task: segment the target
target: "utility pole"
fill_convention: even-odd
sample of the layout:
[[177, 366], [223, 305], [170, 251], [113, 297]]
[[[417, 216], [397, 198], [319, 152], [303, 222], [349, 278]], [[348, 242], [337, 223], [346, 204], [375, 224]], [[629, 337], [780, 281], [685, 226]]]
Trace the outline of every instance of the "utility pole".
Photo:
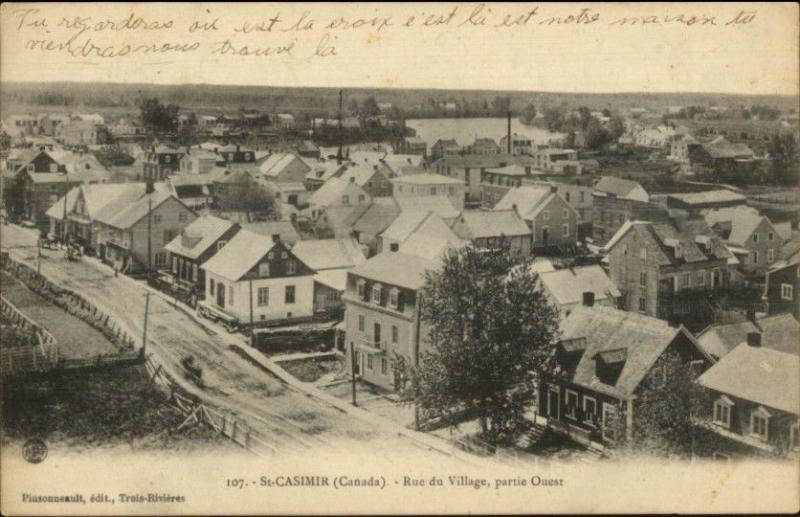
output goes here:
[[341, 164], [343, 156], [343, 137], [342, 132], [343, 124], [342, 120], [343, 98], [343, 90], [340, 89], [339, 94], [338, 126], [338, 137], [339, 143], [337, 155], [337, 164]]
[[351, 371], [352, 393], [352, 404], [357, 407], [356, 392], [356, 357], [354, 351], [354, 345], [352, 340], [350, 343], [351, 367]]
[[252, 277], [249, 281], [249, 296], [250, 304], [249, 308], [250, 322], [250, 346], [253, 347], [255, 346], [255, 340], [253, 308], [253, 290]]
[[149, 305], [149, 301], [151, 293], [148, 291], [146, 294], [145, 309], [144, 314], [143, 333], [142, 352], [142, 356], [144, 356], [146, 352], [147, 337], [148, 317]]
[[40, 238], [37, 244], [37, 274], [41, 275], [41, 271], [42, 251], [41, 252], [42, 245], [41, 240]]
[[149, 281], [152, 277], [152, 240], [151, 236], [152, 226], [152, 191], [148, 195], [148, 217], [147, 232], [148, 238], [147, 242], [148, 264], [147, 277]]
[[[64, 202], [62, 218], [62, 243], [66, 245], [67, 237], [67, 206], [68, 190], [64, 196]], [[65, 180], [66, 182], [66, 177]]]

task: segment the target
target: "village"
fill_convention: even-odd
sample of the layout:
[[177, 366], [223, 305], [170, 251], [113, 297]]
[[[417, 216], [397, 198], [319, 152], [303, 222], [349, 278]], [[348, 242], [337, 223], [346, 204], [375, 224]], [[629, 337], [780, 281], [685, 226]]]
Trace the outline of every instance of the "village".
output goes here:
[[[76, 368], [94, 375], [124, 359], [163, 387], [180, 410], [179, 428], [213, 429], [251, 452], [270, 454], [362, 443], [395, 451], [407, 447], [518, 462], [540, 457], [594, 461], [624, 453], [711, 459], [797, 458], [800, 450], [800, 234], [798, 110], [714, 102], [682, 106], [541, 105], [538, 98], [517, 104], [500, 96], [473, 103], [445, 97], [406, 107], [372, 96], [357, 101], [338, 90], [338, 101], [324, 110], [275, 112], [248, 107], [229, 112], [186, 110], [150, 97], [128, 112], [46, 110], [2, 114], [3, 380], [14, 383]], [[87, 330], [61, 334], [50, 314], [62, 314]], [[206, 432], [214, 447], [229, 447]]]

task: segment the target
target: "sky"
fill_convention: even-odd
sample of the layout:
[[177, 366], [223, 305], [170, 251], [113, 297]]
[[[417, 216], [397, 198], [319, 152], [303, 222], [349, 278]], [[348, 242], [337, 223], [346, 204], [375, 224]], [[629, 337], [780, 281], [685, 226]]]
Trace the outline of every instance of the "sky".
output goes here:
[[[798, 9], [796, 4], [460, 4], [220, 4], [7, 4], [2, 5], [0, 81], [60, 81], [180, 84], [219, 84], [481, 89], [576, 92], [702, 92], [798, 95]], [[57, 49], [68, 41], [67, 50], [86, 48], [85, 43], [116, 53], [126, 46], [198, 45], [196, 49], [183, 52], [135, 52], [114, 58]], [[122, 22], [138, 18], [151, 28], [126, 28]], [[246, 45], [248, 52], [271, 50], [269, 55], [240, 55]], [[193, 22], [205, 23], [209, 30], [188, 30]], [[685, 24], [693, 15], [695, 19], [715, 22]], [[501, 22], [524, 21], [509, 28]], [[278, 48], [289, 46], [289, 52], [275, 53]], [[277, 17], [269, 32], [262, 30]], [[171, 27], [153, 27], [171, 21]], [[110, 21], [121, 28], [112, 31]], [[413, 15], [410, 28], [404, 26]], [[57, 50], [41, 50], [48, 45]]]

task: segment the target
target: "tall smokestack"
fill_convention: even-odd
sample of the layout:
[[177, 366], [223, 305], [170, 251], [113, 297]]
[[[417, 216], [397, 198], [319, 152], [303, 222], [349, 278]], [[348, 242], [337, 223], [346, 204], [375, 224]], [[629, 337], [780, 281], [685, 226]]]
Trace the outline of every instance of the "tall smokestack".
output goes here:
[[512, 144], [511, 140], [512, 136], [511, 131], [511, 115], [512, 117], [511, 111], [508, 111], [507, 116], [507, 153], [511, 155], [512, 149]]

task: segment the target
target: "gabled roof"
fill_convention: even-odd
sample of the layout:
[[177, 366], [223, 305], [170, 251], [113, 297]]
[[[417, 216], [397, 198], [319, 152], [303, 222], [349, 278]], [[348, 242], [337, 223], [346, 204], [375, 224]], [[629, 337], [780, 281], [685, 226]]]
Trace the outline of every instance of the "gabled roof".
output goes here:
[[351, 270], [352, 274], [380, 282], [416, 290], [424, 285], [426, 272], [437, 268], [438, 264], [433, 261], [417, 256], [399, 252], [386, 252], [375, 256]]
[[377, 236], [386, 230], [399, 215], [402, 209], [398, 202], [395, 198], [385, 197], [373, 198], [370, 204], [362, 210], [354, 211], [349, 214], [346, 220], [346, 224], [354, 230], [365, 234]]
[[768, 218], [762, 215], [754, 208], [743, 206], [726, 208], [710, 210], [705, 214], [705, 218], [708, 224], [712, 226], [719, 223], [730, 223], [730, 232], [726, 240], [730, 243], [740, 246], [744, 246], [758, 227], [765, 219], [769, 222]]
[[513, 210], [515, 206], [518, 214], [525, 220], [532, 219], [537, 208], [546, 204], [555, 195], [549, 187], [523, 185], [523, 186], [510, 189], [495, 206], [495, 210]]
[[151, 207], [154, 211], [162, 204], [171, 198], [181, 203], [171, 192], [160, 191], [156, 190], [150, 194], [146, 194], [122, 207], [118, 206], [114, 206], [116, 212], [112, 215], [104, 211], [102, 222], [111, 226], [121, 229], [127, 229], [133, 226], [148, 214]]
[[465, 241], [455, 240], [455, 241], [427, 235], [422, 233], [414, 233], [400, 245], [399, 250], [401, 253], [418, 256], [436, 262], [441, 261], [448, 249], [457, 249], [467, 244]]
[[461, 237], [467, 239], [498, 237], [502, 235], [509, 237], [532, 234], [527, 225], [514, 210], [464, 210], [457, 218], [454, 228], [458, 228]]
[[255, 266], [277, 243], [269, 236], [265, 236], [243, 228], [219, 251], [201, 266], [204, 270], [232, 281], [237, 281]]
[[749, 320], [735, 323], [711, 326], [703, 331], [698, 337], [699, 342], [706, 352], [719, 358], [723, 357], [741, 343], [746, 341], [748, 333], [755, 332], [761, 334], [762, 346], [791, 354], [800, 355], [800, 342], [797, 337], [800, 333], [800, 324], [791, 313], [782, 313], [757, 319], [755, 323]]
[[435, 213], [443, 219], [452, 219], [458, 216], [459, 212], [448, 197], [443, 195], [436, 195], [434, 196], [402, 196], [394, 198], [396, 204], [401, 211], [430, 211]]
[[613, 194], [620, 198], [626, 198], [634, 191], [643, 187], [637, 182], [623, 179], [611, 176], [603, 176], [597, 183], [594, 188], [597, 192], [609, 193]]
[[747, 200], [745, 196], [727, 189], [719, 189], [702, 192], [679, 194], [669, 194], [669, 197], [679, 200], [687, 204], [697, 204], [714, 203], [738, 201], [743, 203]]
[[265, 221], [263, 222], [249, 222], [241, 223], [242, 227], [254, 233], [269, 237], [276, 235], [280, 236], [280, 240], [290, 244], [294, 244], [300, 240], [300, 236], [294, 226], [290, 221]]
[[539, 280], [547, 291], [559, 305], [568, 305], [582, 302], [584, 292], [594, 292], [596, 301], [619, 298], [622, 294], [614, 283], [598, 264], [568, 269], [555, 270], [539, 274]]
[[754, 154], [752, 150], [745, 144], [739, 143], [732, 143], [725, 141], [721, 141], [719, 142], [712, 142], [703, 146], [712, 158], [719, 159], [744, 158], [752, 158]]
[[[700, 262], [705, 260], [724, 259], [730, 259], [732, 254], [708, 226], [704, 219], [696, 218], [674, 220], [670, 222], [626, 221], [603, 248], [606, 251], [610, 251], [631, 231], [639, 232], [643, 236], [649, 235], [653, 237], [663, 253], [658, 259], [660, 265], [676, 264], [687, 262]], [[680, 256], [675, 253], [675, 243], [680, 244]], [[699, 236], [707, 243], [703, 245], [697, 242]]]
[[[323, 207], [334, 205], [342, 204], [341, 198], [348, 189], [356, 188], [359, 194], [368, 195], [355, 181], [351, 182], [343, 177], [334, 177], [325, 182], [320, 188], [313, 192], [308, 200], [308, 204], [312, 206]], [[355, 204], [358, 199], [352, 199], [350, 204]]]
[[[90, 219], [102, 222], [106, 222], [136, 200], [145, 194], [146, 183], [121, 183], [119, 184], [96, 184], [76, 186], [67, 193], [67, 209], [70, 213], [74, 208], [80, 192], [84, 199]], [[61, 221], [64, 208], [64, 196], [47, 211], [47, 215]], [[165, 192], [169, 190], [164, 183], [158, 183], [153, 186], [158, 190]]]
[[[577, 308], [561, 322], [562, 340], [586, 338], [586, 349], [582, 355], [571, 381], [579, 385], [618, 397], [626, 398], [632, 395], [647, 373], [671, 343], [682, 332], [694, 343], [694, 338], [682, 327], [678, 328], [670, 327], [666, 321], [639, 314], [601, 306], [586, 307], [582, 306]], [[621, 372], [614, 385], [605, 384], [596, 377], [596, 361], [598, 354], [618, 356], [623, 348], [625, 352], [625, 362]]]
[[298, 157], [291, 153], [276, 153], [262, 158], [257, 161], [258, 170], [267, 177], [277, 177], [292, 163], [296, 160], [303, 161]]
[[762, 347], [754, 347], [742, 342], [699, 377], [697, 382], [704, 387], [739, 398], [796, 415], [800, 415], [800, 356]]
[[413, 174], [401, 176], [393, 179], [392, 181], [396, 183], [419, 185], [443, 185], [441, 184], [463, 185], [465, 181], [456, 178], [430, 173], [423, 173], [421, 174]]
[[377, 166], [367, 165], [355, 165], [345, 169], [339, 178], [340, 179], [349, 182], [351, 178], [360, 187], [364, 187], [369, 180], [377, 173], [383, 175], [378, 169]]
[[223, 236], [226, 232], [234, 226], [233, 222], [210, 215], [205, 215], [200, 217], [188, 225], [178, 236], [165, 246], [165, 250], [192, 259], [196, 259]]
[[366, 259], [357, 241], [351, 238], [337, 239], [307, 240], [297, 242], [292, 249], [292, 253], [300, 260], [311, 268], [318, 272], [323, 270], [340, 269], [348, 269], [363, 263]]

